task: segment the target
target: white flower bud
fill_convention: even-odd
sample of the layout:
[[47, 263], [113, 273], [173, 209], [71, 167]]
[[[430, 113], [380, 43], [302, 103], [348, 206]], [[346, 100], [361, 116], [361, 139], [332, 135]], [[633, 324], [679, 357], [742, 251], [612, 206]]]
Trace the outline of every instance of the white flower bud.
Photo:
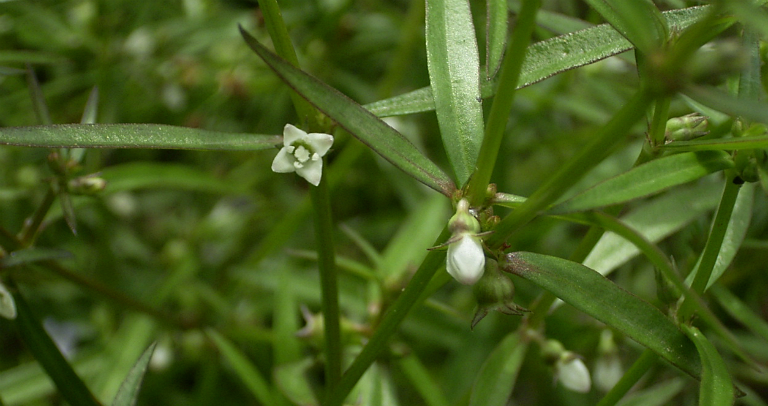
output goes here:
[[585, 393], [589, 392], [591, 387], [591, 380], [589, 371], [583, 361], [574, 354], [566, 351], [561, 357], [556, 366], [557, 372], [557, 379], [562, 383], [564, 387], [576, 392]]
[[460, 283], [468, 285], [473, 285], [481, 278], [484, 272], [485, 264], [485, 256], [482, 245], [477, 237], [465, 232], [459, 235], [459, 239], [448, 246], [447, 259], [447, 263], [446, 267], [449, 274]]

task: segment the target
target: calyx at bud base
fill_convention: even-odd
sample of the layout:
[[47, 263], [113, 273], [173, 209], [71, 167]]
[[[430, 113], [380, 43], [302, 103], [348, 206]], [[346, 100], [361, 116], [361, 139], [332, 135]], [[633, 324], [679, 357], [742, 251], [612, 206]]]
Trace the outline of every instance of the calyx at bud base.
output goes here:
[[511, 315], [521, 315], [529, 310], [517, 305], [513, 300], [515, 290], [514, 285], [510, 278], [500, 271], [497, 261], [491, 259], [486, 262], [484, 276], [473, 286], [473, 291], [478, 304], [478, 308], [473, 318], [471, 326], [473, 328], [491, 311], [498, 311], [504, 314]]

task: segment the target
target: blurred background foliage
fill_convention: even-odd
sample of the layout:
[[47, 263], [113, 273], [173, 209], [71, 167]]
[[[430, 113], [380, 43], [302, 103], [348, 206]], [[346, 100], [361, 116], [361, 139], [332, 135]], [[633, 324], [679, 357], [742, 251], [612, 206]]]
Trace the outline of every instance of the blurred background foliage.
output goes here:
[[[110, 400], [131, 364], [152, 341], [159, 342], [139, 404], [201, 405], [255, 402], [204, 334], [206, 328], [218, 329], [244, 351], [271, 383], [281, 387], [275, 369], [317, 356], [317, 346], [294, 335], [304, 324], [299, 307], [319, 312], [318, 277], [310, 250], [314, 245], [305, 181], [269, 171], [273, 153], [203, 152], [157, 150], [88, 150], [81, 173], [101, 172], [111, 182], [100, 196], [75, 198], [78, 235], [71, 234], [56, 205], [35, 245], [67, 250], [73, 258], [59, 261], [66, 269], [108, 289], [100, 292], [40, 266], [11, 270], [31, 305], [97, 396]], [[79, 0], [0, 1], [0, 65], [23, 69], [26, 60], [38, 77], [54, 123], [78, 123], [90, 91], [99, 88], [98, 123], [161, 123], [223, 131], [279, 134], [285, 123], [296, 123], [287, 88], [247, 47], [236, 30], [239, 23], [265, 43], [270, 44], [257, 4], [250, 1], [179, 0], [170, 1]], [[339, 166], [332, 196], [340, 261], [346, 261], [341, 281], [341, 311], [350, 321], [364, 326], [386, 299], [371, 293], [365, 272], [381, 274], [393, 295], [426, 252], [414, 243], [435, 237], [450, 216], [448, 202], [420, 186], [344, 134], [339, 134], [328, 166]], [[288, 0], [279, 2], [304, 69], [363, 104], [428, 85], [423, 26], [423, 1]], [[622, 55], [551, 78], [520, 91], [494, 178], [500, 191], [527, 196], [589, 137], [591, 129], [603, 124], [637, 86], [636, 69]], [[492, 314], [471, 332], [468, 325], [475, 305], [470, 289], [450, 283], [407, 319], [385, 370], [403, 405], [423, 402], [397, 364], [398, 356], [411, 352], [426, 366], [451, 404], [465, 404], [476, 372], [500, 339], [518, 326], [519, 318]], [[0, 152], [0, 226], [15, 233], [43, 198], [50, 173], [46, 164], [47, 150], [3, 146]], [[63, 403], [7, 321], [0, 318], [0, 397], [6, 405], [53, 405]], [[723, 282], [760, 313], [768, 312], [764, 266], [768, 215], [755, 209], [747, 240]], [[524, 404], [593, 405], [603, 392], [577, 394], [552, 385], [552, 374], [533, 350], [525, 362], [514, 396]], [[587, 228], [541, 218], [509, 240], [513, 248], [568, 258]], [[593, 366], [603, 325], [565, 305], [548, 317], [546, 333], [581, 355]], [[717, 196], [700, 196], [706, 212], [660, 244], [682, 269], [688, 269], [703, 247]], [[0, 127], [38, 124], [24, 75], [0, 76]], [[422, 113], [389, 121], [447, 169], [434, 113]], [[613, 277], [620, 285], [654, 303], [659, 303], [652, 266], [639, 258], [622, 266]], [[644, 139], [645, 126], [637, 126], [630, 142], [581, 182], [586, 186], [630, 168]], [[542, 8], [592, 23], [601, 22], [585, 3], [573, 0], [548, 0]], [[660, 364], [648, 379], [682, 387], [690, 379]], [[767, 378], [747, 369], [732, 371], [751, 387], [768, 397]], [[115, 291], [159, 309], [165, 317], [149, 316], [110, 294]], [[541, 290], [530, 283], [517, 279], [517, 303], [527, 306]], [[638, 345], [617, 335], [623, 358], [631, 361], [642, 351]], [[484, 41], [484, 4], [472, 1], [480, 44]], [[534, 41], [562, 34], [563, 28], [539, 26]], [[661, 9], [697, 5], [690, 0], [657, 1]], [[768, 363], [768, 348], [755, 343], [751, 353]], [[679, 391], [674, 405], [696, 397], [696, 390]], [[690, 112], [676, 99], [671, 116]], [[766, 207], [765, 194], [757, 193], [757, 208]], [[402, 268], [384, 270], [381, 263]]]

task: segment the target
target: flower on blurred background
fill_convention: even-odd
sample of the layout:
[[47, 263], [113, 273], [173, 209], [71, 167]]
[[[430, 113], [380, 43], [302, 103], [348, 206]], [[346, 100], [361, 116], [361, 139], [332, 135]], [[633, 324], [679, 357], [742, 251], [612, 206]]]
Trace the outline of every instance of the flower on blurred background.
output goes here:
[[589, 371], [579, 355], [571, 351], [565, 349], [559, 341], [551, 339], [545, 341], [542, 346], [542, 355], [546, 362], [553, 366], [555, 381], [559, 381], [566, 388], [570, 390], [582, 393], [586, 393], [590, 391], [591, 387], [591, 379]]
[[485, 256], [480, 238], [476, 235], [480, 232], [480, 225], [477, 219], [469, 213], [469, 203], [465, 198], [458, 202], [456, 214], [449, 221], [448, 228], [453, 233], [448, 242], [448, 247], [446, 268], [448, 273], [460, 283], [468, 285], [474, 284], [482, 277], [485, 267]]
[[322, 158], [328, 151], [332, 145], [334, 140], [332, 135], [321, 133], [307, 133], [290, 124], [286, 124], [284, 128], [284, 146], [278, 153], [273, 162], [271, 168], [274, 172], [281, 173], [286, 173], [295, 172], [310, 183], [315, 186], [319, 185], [322, 175]]
[[5, 286], [0, 281], [0, 316], [4, 317], [8, 319], [15, 319], [16, 315], [16, 310], [15, 303], [11, 294]]

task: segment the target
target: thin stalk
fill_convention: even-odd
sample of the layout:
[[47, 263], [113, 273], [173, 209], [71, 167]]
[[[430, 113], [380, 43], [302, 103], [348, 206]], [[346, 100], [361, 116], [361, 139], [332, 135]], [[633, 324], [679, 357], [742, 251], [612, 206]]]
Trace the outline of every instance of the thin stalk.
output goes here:
[[26, 248], [32, 245], [44, 219], [54, 202], [56, 195], [52, 187], [49, 187], [43, 200], [31, 217], [26, 221], [21, 233], [20, 242], [20, 248]]
[[628, 392], [656, 362], [659, 357], [653, 351], [646, 349], [619, 381], [600, 401], [596, 406], [613, 406], [625, 396]]
[[[297, 55], [293, 46], [281, 13], [277, 0], [258, 0], [259, 5], [262, 10], [267, 30], [274, 44], [276, 53], [294, 66], [299, 67]], [[313, 131], [320, 130], [317, 126], [317, 112], [311, 104], [294, 91], [290, 91], [290, 96], [303, 127], [307, 128]]]
[[[738, 194], [742, 184], [733, 172], [729, 171], [726, 174], [726, 181], [718, 208], [706, 243], [699, 262], [694, 270], [695, 274], [694, 279], [691, 285], [691, 290], [698, 294], [702, 294], [705, 290], [718, 257]], [[678, 320], [684, 321], [690, 317], [695, 309], [692, 302], [686, 298], [683, 302], [678, 313]]]
[[[350, 392], [368, 368], [388, 347], [389, 339], [396, 333], [398, 328], [409, 312], [420, 300], [421, 293], [425, 290], [435, 273], [445, 261], [445, 251], [431, 250], [427, 255], [403, 292], [385, 314], [375, 333], [350, 366], [345, 372], [338, 385], [328, 398], [325, 406], [341, 406]], [[436, 240], [434, 245], [438, 245], [450, 238], [450, 233], [446, 227]]]
[[537, 214], [555, 201], [589, 170], [602, 161], [617, 143], [624, 138], [631, 128], [645, 113], [647, 107], [652, 101], [651, 93], [645, 88], [641, 88], [614, 116], [608, 123], [597, 131], [591, 141], [552, 176], [518, 208], [511, 213], [500, 222], [486, 242], [488, 246], [492, 249], [501, 247], [509, 236], [516, 230], [533, 219]]
[[670, 97], [663, 97], [658, 99], [657, 99], [652, 120], [651, 121], [649, 131], [649, 139], [652, 155], [658, 154], [656, 147], [659, 145], [663, 145], [666, 137], [666, 122], [668, 118], [668, 114], [670, 105]]
[[338, 277], [335, 262], [335, 249], [333, 235], [333, 223], [331, 213], [330, 199], [327, 180], [323, 178], [318, 186], [311, 188], [311, 197], [314, 209], [314, 220], [318, 257], [318, 264], [321, 286], [321, 302], [324, 324], [325, 359], [325, 370], [326, 394], [330, 395], [340, 380], [341, 374], [342, 345], [340, 327], [340, 314], [338, 300]]
[[469, 181], [469, 194], [470, 202], [473, 206], [482, 204], [497, 158], [504, 132], [511, 111], [522, 66], [536, 20], [536, 14], [541, 4], [541, 0], [524, 0], [519, 15], [517, 25], [506, 50], [495, 97], [494, 97], [477, 161], [477, 169]]

